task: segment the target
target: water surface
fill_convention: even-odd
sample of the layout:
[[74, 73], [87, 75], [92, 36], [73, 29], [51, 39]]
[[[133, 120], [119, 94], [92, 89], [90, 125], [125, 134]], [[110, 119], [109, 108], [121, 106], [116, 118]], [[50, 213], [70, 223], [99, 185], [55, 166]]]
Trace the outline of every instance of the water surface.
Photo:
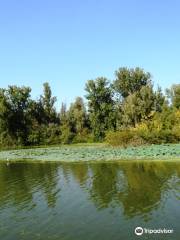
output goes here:
[[[126, 161], [117, 163], [33, 163], [0, 163], [0, 239], [5, 240], [44, 240], [48, 239], [55, 240], [98, 240], [141, 239], [180, 239], [180, 163], [172, 162], [145, 162]], [[163, 228], [174, 229], [174, 233], [167, 235], [160, 234], [152, 235], [145, 234], [140, 237], [134, 234], [134, 229], [138, 226], [149, 228]]]

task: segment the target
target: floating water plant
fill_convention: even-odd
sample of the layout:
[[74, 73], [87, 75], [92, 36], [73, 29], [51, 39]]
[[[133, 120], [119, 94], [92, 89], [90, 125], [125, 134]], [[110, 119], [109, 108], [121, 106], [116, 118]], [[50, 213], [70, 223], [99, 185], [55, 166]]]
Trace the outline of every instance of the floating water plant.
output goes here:
[[90, 146], [68, 146], [70, 147], [65, 146], [44, 148], [24, 149], [18, 150], [0, 151], [0, 160], [8, 159], [11, 160], [18, 160], [25, 159], [32, 160], [55, 161], [87, 161], [104, 160], [109, 161], [107, 160], [132, 159], [167, 159], [165, 160], [172, 159], [180, 159], [180, 144], [171, 144], [165, 145], [152, 145], [140, 147], [134, 148], [136, 147], [130, 147], [125, 149], [123, 148], [116, 148], [105, 146], [94, 146], [96, 145]]

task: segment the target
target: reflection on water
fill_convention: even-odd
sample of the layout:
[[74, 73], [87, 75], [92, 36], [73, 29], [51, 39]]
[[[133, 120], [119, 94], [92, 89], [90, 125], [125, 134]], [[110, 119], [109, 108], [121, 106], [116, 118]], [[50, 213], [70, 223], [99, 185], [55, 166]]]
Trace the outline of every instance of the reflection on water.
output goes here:
[[[107, 163], [94, 163], [96, 164], [80, 163], [63, 164], [55, 163], [32, 163], [11, 163], [8, 165], [4, 163], [0, 163], [0, 239], [16, 240], [23, 239], [58, 239], [79, 240], [84, 239], [88, 240], [93, 239], [135, 239], [134, 229], [137, 225], [150, 228], [165, 227], [174, 229], [174, 234], [165, 239], [176, 239], [180, 238], [179, 222], [180, 214], [180, 164], [167, 162], [136, 162]], [[159, 235], [154, 239], [163, 239], [164, 235]], [[144, 236], [144, 239], [153, 239], [152, 236]]]

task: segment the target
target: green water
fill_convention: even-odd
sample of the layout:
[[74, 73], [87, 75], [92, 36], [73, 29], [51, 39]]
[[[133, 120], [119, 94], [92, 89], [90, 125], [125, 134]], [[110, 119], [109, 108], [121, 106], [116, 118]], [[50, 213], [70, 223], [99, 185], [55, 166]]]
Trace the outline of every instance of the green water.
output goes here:
[[[107, 240], [150, 239], [180, 239], [180, 163], [172, 162], [135, 162], [126, 161], [117, 163], [26, 163], [0, 163], [0, 240], [44, 240], [48, 239], [55, 240]], [[135, 236], [134, 229], [138, 226], [149, 228], [166, 228], [174, 230], [173, 234], [144, 234], [141, 236]]]

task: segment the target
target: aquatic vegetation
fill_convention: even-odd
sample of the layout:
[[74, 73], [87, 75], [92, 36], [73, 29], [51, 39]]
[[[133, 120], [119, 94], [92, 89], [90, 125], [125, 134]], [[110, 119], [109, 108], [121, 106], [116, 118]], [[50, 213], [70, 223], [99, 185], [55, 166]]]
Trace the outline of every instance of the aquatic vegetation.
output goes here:
[[111, 147], [103, 145], [97, 145], [93, 144], [91, 145], [83, 145], [65, 146], [67, 145], [56, 147], [27, 149], [23, 149], [3, 151], [0, 152], [0, 160], [7, 160], [5, 159], [14, 160], [31, 160], [54, 161], [85, 161], [104, 160], [106, 161], [130, 159], [158, 159], [162, 160], [175, 159], [180, 159], [180, 144], [175, 144], [153, 145], [136, 147], [120, 148]]

